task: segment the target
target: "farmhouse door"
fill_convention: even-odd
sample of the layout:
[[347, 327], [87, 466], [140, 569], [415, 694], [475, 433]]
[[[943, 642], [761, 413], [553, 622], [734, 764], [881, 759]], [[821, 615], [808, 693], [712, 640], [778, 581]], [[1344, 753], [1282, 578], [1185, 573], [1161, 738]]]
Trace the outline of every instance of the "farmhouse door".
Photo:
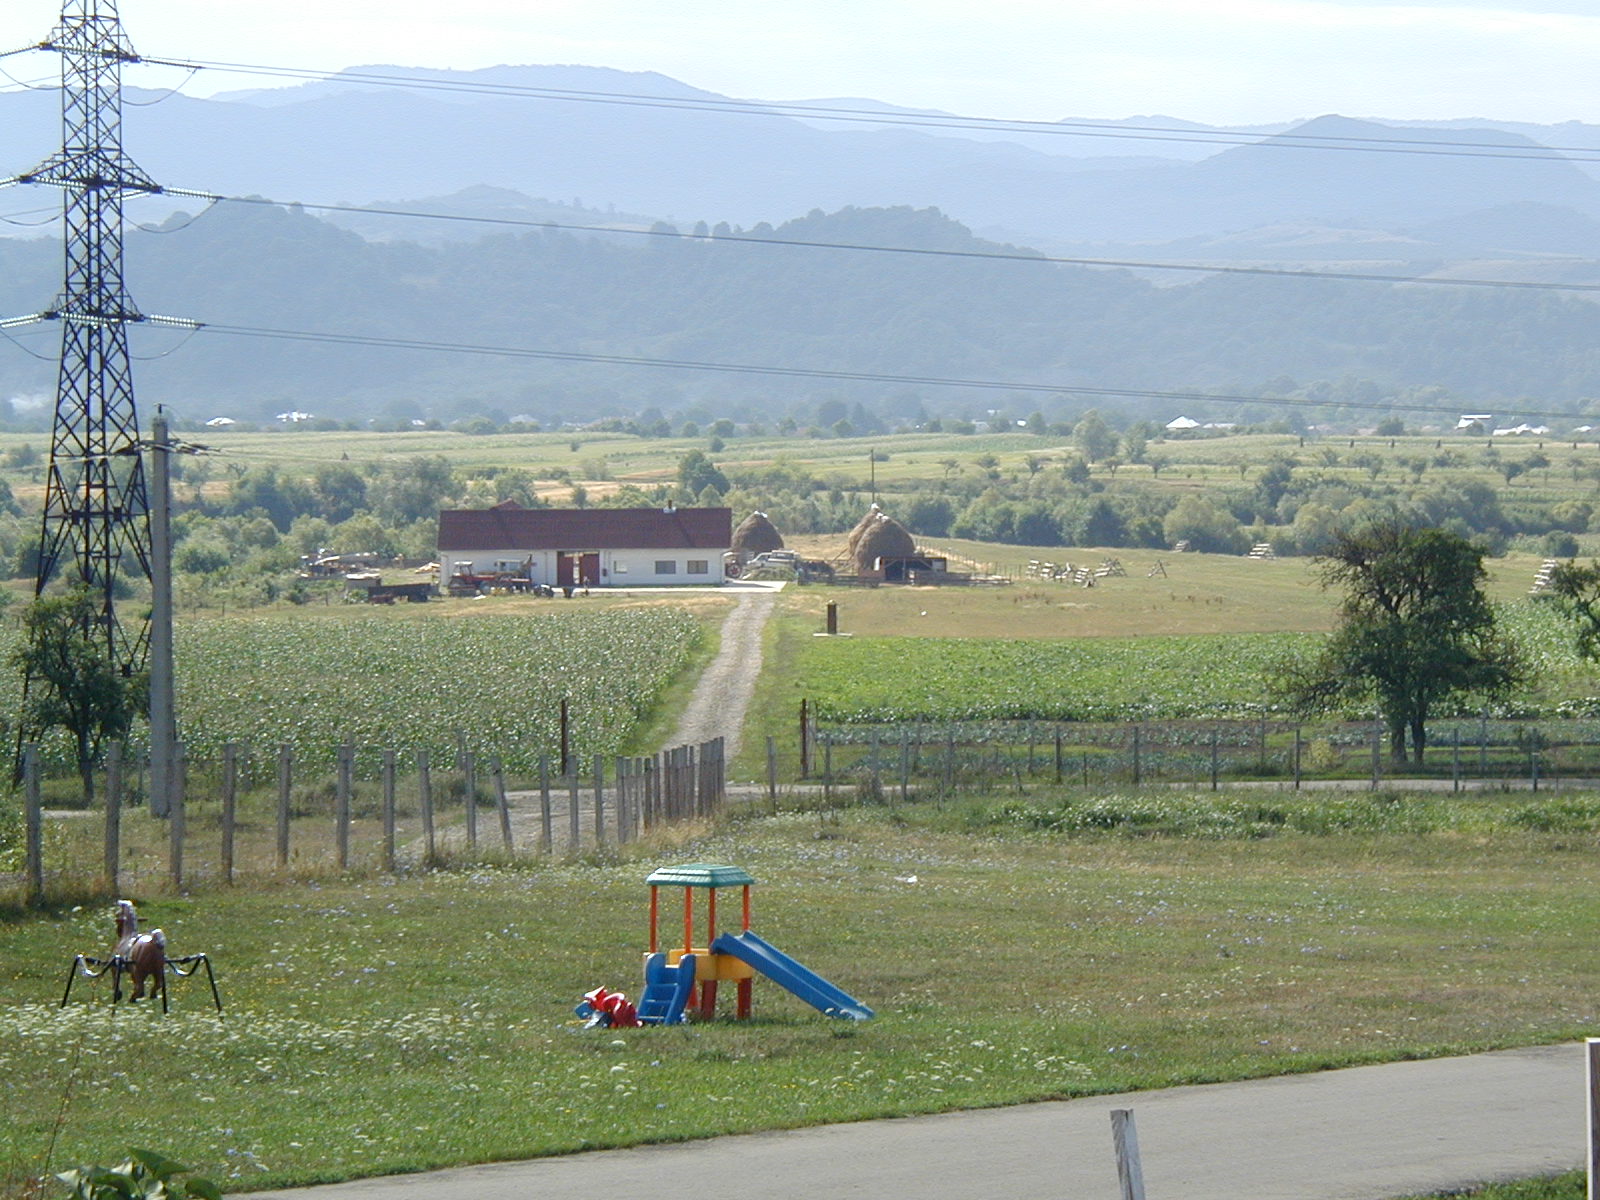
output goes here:
[[561, 587], [569, 587], [576, 586], [577, 564], [578, 556], [567, 552], [557, 552], [557, 573], [556, 586]]
[[598, 586], [600, 582], [600, 553], [586, 553], [581, 556], [579, 583], [583, 586]]

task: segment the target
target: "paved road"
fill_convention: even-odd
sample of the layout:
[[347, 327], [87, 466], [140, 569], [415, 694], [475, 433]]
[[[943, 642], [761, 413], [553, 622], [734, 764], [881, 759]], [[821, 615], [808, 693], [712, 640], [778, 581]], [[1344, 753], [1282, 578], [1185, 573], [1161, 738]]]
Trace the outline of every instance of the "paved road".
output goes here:
[[1566, 1045], [1428, 1061], [929, 1117], [863, 1123], [459, 1169], [266, 1194], [281, 1200], [583, 1200], [640, 1198], [663, 1193], [718, 1194], [761, 1200], [967, 1200], [989, 1196], [1020, 1200], [1116, 1200], [1119, 1191], [1108, 1115], [1113, 1108], [1133, 1109], [1149, 1200], [1371, 1200], [1580, 1168], [1585, 1152], [1583, 1047]]

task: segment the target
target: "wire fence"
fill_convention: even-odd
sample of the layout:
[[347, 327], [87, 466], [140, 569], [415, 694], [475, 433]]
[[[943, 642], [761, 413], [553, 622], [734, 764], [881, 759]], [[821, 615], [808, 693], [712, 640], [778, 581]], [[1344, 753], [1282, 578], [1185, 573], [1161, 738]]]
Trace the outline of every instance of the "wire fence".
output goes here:
[[1111, 723], [1020, 721], [910, 722], [827, 724], [812, 720], [802, 722], [801, 774], [824, 788], [858, 785], [908, 798], [913, 791], [980, 792], [1042, 785], [1093, 787], [1187, 786], [1214, 789], [1231, 784], [1268, 781], [1290, 788], [1321, 781], [1462, 789], [1600, 786], [1600, 721], [1589, 719], [1522, 721], [1481, 716], [1428, 723], [1423, 761], [1392, 758], [1388, 729], [1378, 721], [1300, 723], [1272, 718]]

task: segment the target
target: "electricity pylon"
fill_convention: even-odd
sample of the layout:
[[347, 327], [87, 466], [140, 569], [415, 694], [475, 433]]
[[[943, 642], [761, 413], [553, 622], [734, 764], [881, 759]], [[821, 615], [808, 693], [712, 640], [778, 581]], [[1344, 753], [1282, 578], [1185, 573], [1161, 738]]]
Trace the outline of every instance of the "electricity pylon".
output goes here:
[[49, 310], [0, 323], [8, 327], [47, 319], [62, 322], [61, 352], [35, 594], [41, 594], [56, 576], [89, 587], [99, 600], [97, 631], [113, 664], [126, 676], [142, 668], [149, 645], [147, 620], [121, 621], [116, 606], [120, 580], [129, 575], [150, 576], [149, 507], [128, 347], [128, 325], [148, 321], [192, 327], [194, 323], [142, 315], [124, 288], [123, 199], [162, 190], [123, 153], [121, 137], [121, 72], [124, 64], [142, 62], [120, 27], [115, 0], [64, 0], [60, 25], [36, 48], [61, 54], [63, 148], [38, 167], [7, 182], [51, 185], [63, 190], [65, 265], [62, 290]]

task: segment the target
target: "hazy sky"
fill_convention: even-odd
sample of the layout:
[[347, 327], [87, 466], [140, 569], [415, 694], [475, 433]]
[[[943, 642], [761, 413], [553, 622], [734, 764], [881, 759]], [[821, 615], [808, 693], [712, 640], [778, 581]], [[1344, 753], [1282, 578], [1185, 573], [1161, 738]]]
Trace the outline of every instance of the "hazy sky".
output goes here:
[[[120, 0], [120, 15], [137, 51], [150, 56], [322, 68], [374, 63], [463, 68], [509, 63], [572, 63], [659, 72], [731, 96], [781, 99], [857, 96], [976, 115], [1044, 119], [1162, 114], [1209, 122], [1271, 122], [1328, 113], [1399, 118], [1488, 117], [1537, 121], [1600, 120], [1600, 0], [1075, 0], [630, 0]], [[45, 36], [59, 18], [60, 0], [5, 0], [0, 7], [0, 48], [23, 45]], [[215, 72], [190, 85], [197, 94], [257, 85], [242, 76]], [[43, 55], [29, 55], [0, 65], [32, 78], [55, 68]], [[150, 75], [129, 75], [130, 83], [156, 82]]]

